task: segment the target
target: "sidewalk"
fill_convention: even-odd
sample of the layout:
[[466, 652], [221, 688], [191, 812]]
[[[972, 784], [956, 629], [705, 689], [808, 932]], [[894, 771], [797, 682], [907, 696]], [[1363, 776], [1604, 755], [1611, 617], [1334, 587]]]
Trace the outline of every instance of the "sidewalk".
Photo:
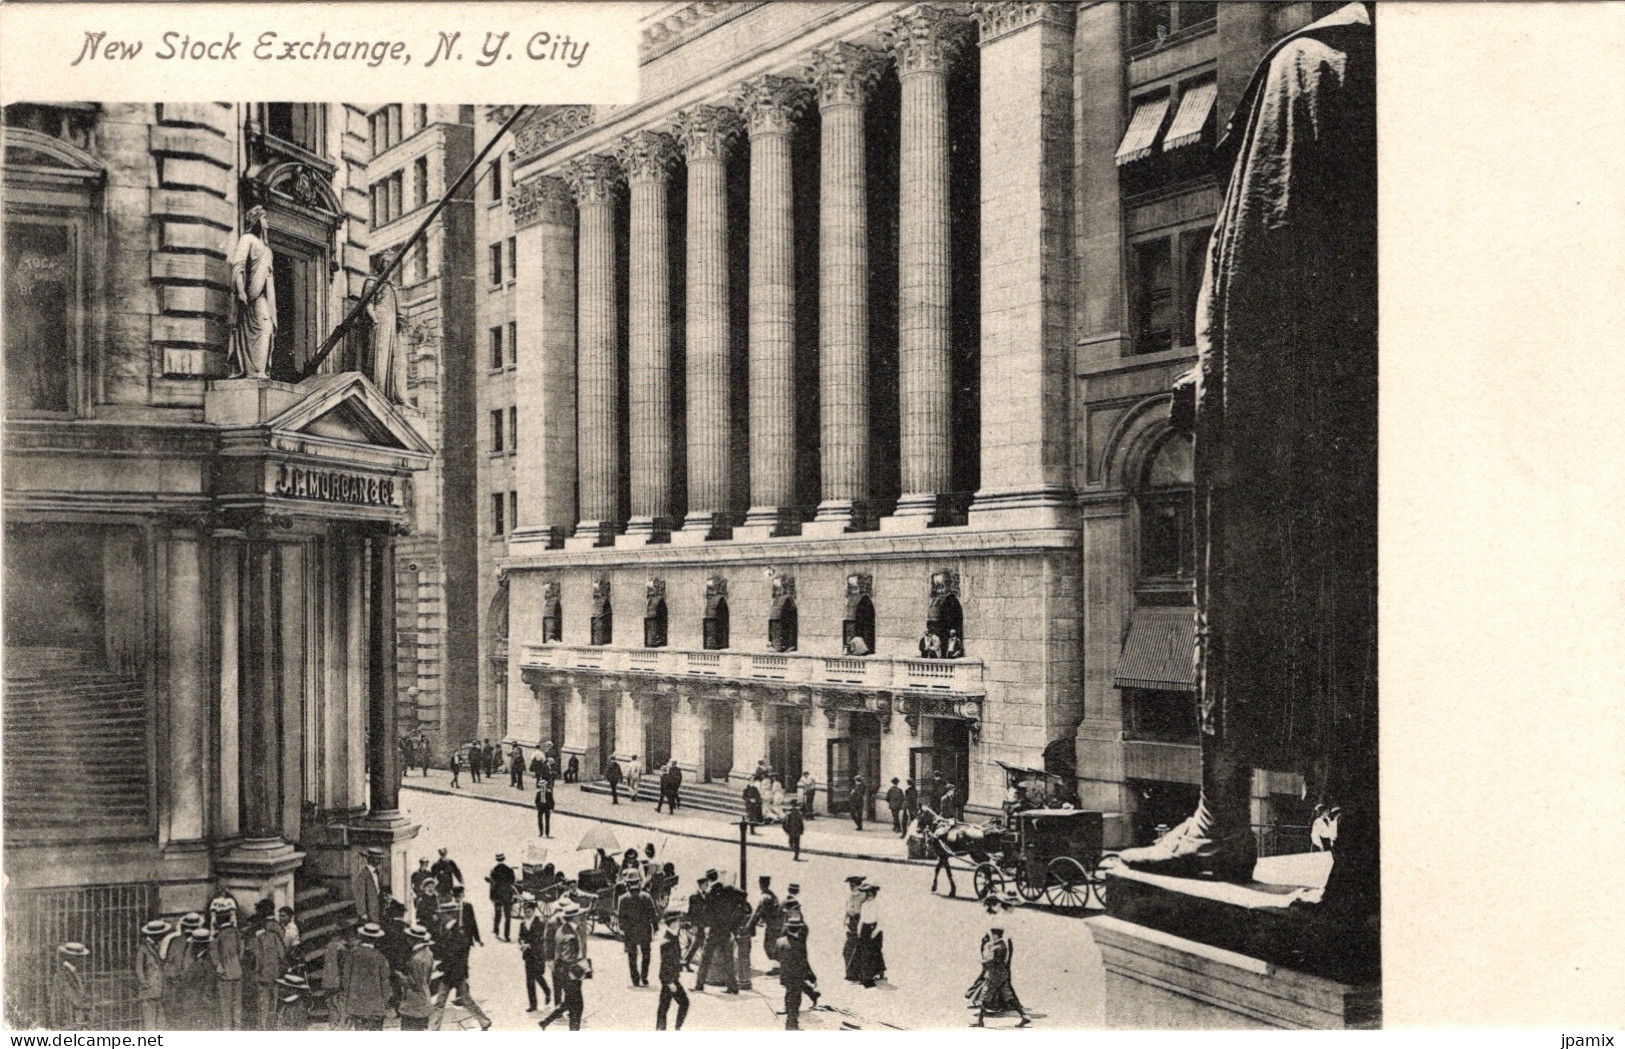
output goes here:
[[[556, 812], [618, 825], [658, 830], [667, 834], [738, 843], [738, 825], [726, 814], [703, 811], [654, 812], [653, 803], [623, 800], [616, 806], [609, 797], [582, 792], [578, 784], [555, 783]], [[932, 866], [935, 861], [907, 859], [905, 843], [891, 828], [889, 820], [867, 822], [860, 833], [848, 818], [823, 816], [808, 822], [802, 841], [802, 854], [902, 864]], [[415, 772], [402, 780], [402, 789], [472, 797], [534, 811], [534, 785], [528, 773], [524, 791], [511, 787], [506, 773], [473, 784], [464, 770], [458, 788], [450, 788], [450, 772], [432, 768], [426, 777]], [[752, 847], [790, 851], [783, 831], [778, 825], [763, 825], [751, 840]]]

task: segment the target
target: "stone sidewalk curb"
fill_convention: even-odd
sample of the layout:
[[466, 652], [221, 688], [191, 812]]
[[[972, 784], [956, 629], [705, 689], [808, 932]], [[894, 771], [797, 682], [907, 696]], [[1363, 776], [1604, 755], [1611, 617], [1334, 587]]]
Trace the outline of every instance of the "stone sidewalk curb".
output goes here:
[[[606, 816], [598, 816], [588, 812], [568, 809], [556, 803], [555, 812], [585, 819], [594, 819], [600, 822], [648, 830], [658, 830], [660, 833], [737, 845], [737, 838], [674, 828], [664, 828], [633, 820]], [[935, 860], [882, 856], [866, 853], [808, 846], [804, 845], [801, 854], [912, 866], [934, 866]], [[533, 803], [525, 801], [491, 796], [427, 784], [402, 782], [401, 789], [474, 799], [534, 811]], [[751, 847], [790, 852], [789, 845], [751, 841]]]

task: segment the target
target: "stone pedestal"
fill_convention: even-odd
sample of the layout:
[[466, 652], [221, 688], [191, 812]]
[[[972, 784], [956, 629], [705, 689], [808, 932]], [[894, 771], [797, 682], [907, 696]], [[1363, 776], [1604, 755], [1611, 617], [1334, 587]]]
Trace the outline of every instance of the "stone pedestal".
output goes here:
[[1108, 1025], [1123, 1027], [1155, 1026], [1326, 1029], [1380, 1026], [1380, 942], [1375, 927], [1341, 922], [1326, 904], [1317, 902], [1333, 863], [1330, 853], [1308, 853], [1260, 859], [1251, 883], [1234, 883], [1161, 876], [1120, 868], [1107, 876], [1107, 917], [1090, 920], [1107, 972]]
[[1339, 1029], [1380, 1027], [1380, 986], [1350, 984], [1311, 975], [1104, 915], [1088, 921], [1102, 955], [1105, 972], [1106, 1026], [1121, 1029]]
[[214, 859], [213, 869], [218, 882], [237, 902], [245, 913], [253, 913], [257, 901], [265, 896], [270, 898], [279, 906], [292, 906], [294, 901], [293, 873], [304, 863], [305, 853], [280, 839], [238, 841]]

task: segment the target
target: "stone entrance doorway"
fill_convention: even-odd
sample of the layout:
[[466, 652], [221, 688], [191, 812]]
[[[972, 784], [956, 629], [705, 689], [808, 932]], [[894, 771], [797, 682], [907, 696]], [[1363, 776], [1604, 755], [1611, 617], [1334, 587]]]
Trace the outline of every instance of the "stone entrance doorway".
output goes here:
[[732, 764], [734, 719], [731, 703], [712, 703], [708, 705], [706, 726], [704, 730], [704, 766], [701, 771], [701, 777], [704, 782], [726, 782]]

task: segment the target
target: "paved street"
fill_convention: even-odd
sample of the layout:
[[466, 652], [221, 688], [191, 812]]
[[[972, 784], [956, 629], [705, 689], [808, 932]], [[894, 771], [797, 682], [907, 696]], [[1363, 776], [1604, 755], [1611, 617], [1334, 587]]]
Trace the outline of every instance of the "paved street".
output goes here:
[[[985, 912], [970, 897], [969, 874], [959, 877], [960, 900], [930, 896], [931, 866], [806, 854], [800, 863], [778, 848], [751, 848], [748, 886], [754, 899], [757, 876], [767, 873], [781, 896], [787, 883], [798, 880], [810, 929], [809, 952], [830, 1009], [803, 1015], [803, 1028], [959, 1028], [972, 1018], [962, 994], [979, 971], [978, 945], [987, 927]], [[591, 859], [573, 849], [607, 803], [562, 784], [551, 841], [538, 840], [533, 811], [493, 800], [530, 798], [500, 781], [447, 795], [445, 774], [407, 778], [400, 802], [421, 828], [412, 854], [430, 856], [443, 845], [460, 864], [484, 924], [491, 920], [483, 879], [499, 850], [514, 864], [545, 859], [573, 872]], [[1103, 1021], [1100, 956], [1083, 921], [1037, 908], [1020, 908], [1003, 917], [1015, 944], [1014, 981], [1038, 1028], [1099, 1028]], [[730, 873], [738, 867], [737, 831], [714, 815], [654, 816], [651, 806], [621, 804], [612, 816], [649, 821], [653, 829], [609, 825], [623, 848], [652, 841], [683, 879], [672, 900], [685, 900], [697, 877], [711, 866]], [[589, 947], [596, 974], [585, 986], [585, 1029], [651, 1030], [659, 987], [630, 989], [620, 941], [595, 935]], [[842, 920], [846, 874], [863, 874], [881, 886], [888, 979], [872, 990], [842, 980]], [[494, 940], [486, 924], [471, 960], [471, 989], [499, 1029], [533, 1030], [537, 1017], [527, 1013], [518, 945]], [[690, 995], [693, 1002], [685, 1030], [778, 1029], [784, 1021], [773, 1012], [783, 1001], [777, 979], [757, 975], [753, 988], [734, 997], [716, 990]], [[901, 858], [901, 843], [883, 830], [844, 833], [823, 819], [819, 844], [849, 852], [860, 848]], [[764, 827], [758, 841], [782, 846], [782, 832]], [[752, 956], [759, 974], [766, 966], [758, 937]], [[1014, 1026], [1014, 1017], [990, 1019], [990, 1027]]]

